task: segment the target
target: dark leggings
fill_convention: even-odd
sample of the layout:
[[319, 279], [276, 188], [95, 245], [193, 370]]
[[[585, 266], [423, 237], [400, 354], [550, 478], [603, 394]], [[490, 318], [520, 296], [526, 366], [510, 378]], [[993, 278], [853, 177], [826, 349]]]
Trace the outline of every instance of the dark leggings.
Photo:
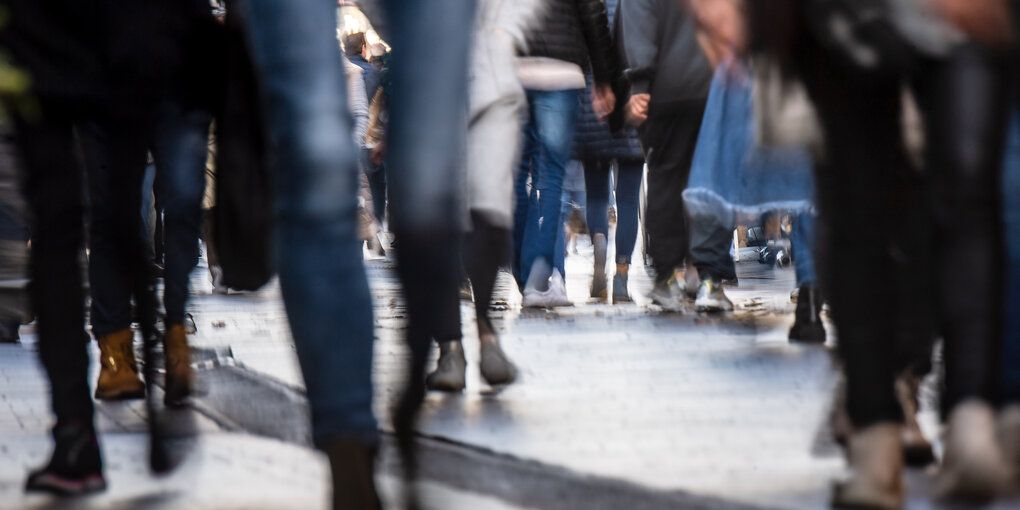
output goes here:
[[946, 392], [942, 401], [944, 411], [951, 411], [955, 405], [970, 397], [992, 402], [997, 398], [997, 354], [1001, 348], [1004, 247], [1002, 237], [1001, 198], [998, 192], [1008, 110], [1009, 84], [1003, 59], [973, 44], [957, 48], [947, 59], [928, 66], [922, 72], [921, 106], [926, 115], [931, 184], [930, 200], [938, 245], [934, 251], [938, 325], [945, 341]]
[[478, 211], [471, 212], [473, 230], [467, 236], [464, 254], [464, 266], [471, 280], [475, 301], [475, 309], [479, 335], [493, 334], [495, 332], [488, 314], [489, 305], [491, 304], [494, 287], [500, 266], [507, 262], [510, 252], [510, 239], [511, 233], [509, 229], [495, 226], [493, 222], [486, 218], [485, 214]]
[[[617, 162], [618, 169], [616, 183], [617, 222], [616, 239], [616, 264], [630, 264], [636, 241], [638, 226], [638, 203], [644, 162], [639, 160]], [[599, 159], [586, 159], [582, 161], [584, 169], [587, 205], [586, 210], [586, 220], [591, 235], [602, 234], [608, 238], [608, 225], [607, 212], [610, 192], [609, 179], [611, 168], [611, 160]]]

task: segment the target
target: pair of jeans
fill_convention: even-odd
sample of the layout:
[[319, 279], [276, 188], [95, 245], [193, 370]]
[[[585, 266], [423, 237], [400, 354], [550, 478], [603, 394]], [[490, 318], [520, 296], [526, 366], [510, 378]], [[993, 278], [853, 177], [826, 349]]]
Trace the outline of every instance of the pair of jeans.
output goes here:
[[636, 241], [638, 229], [638, 216], [639, 198], [644, 162], [639, 160], [629, 161], [617, 161], [617, 170], [614, 191], [611, 186], [613, 174], [611, 170], [611, 160], [582, 160], [585, 176], [585, 182], [588, 205], [586, 219], [591, 235], [602, 234], [608, 238], [609, 229], [607, 212], [614, 196], [617, 209], [617, 221], [615, 243], [617, 264], [630, 264]]
[[424, 372], [429, 350], [433, 341], [443, 342], [461, 339], [459, 290], [462, 272], [461, 259], [462, 234], [467, 221], [461, 193], [465, 188], [464, 163], [467, 126], [467, 85], [469, 49], [475, 18], [475, 1], [437, 0], [426, 2], [403, 0], [386, 0], [389, 34], [387, 38], [394, 49], [389, 78], [390, 89], [386, 168], [388, 180], [390, 226], [397, 240], [398, 273], [403, 284], [408, 314], [407, 342], [411, 352], [408, 383], [395, 418], [395, 428], [402, 439], [409, 439], [412, 425], [424, 396]]
[[[142, 237], [145, 230], [140, 213], [142, 201], [141, 194], [145, 161], [144, 147], [140, 151], [123, 146], [124, 131], [138, 126], [124, 126], [112, 122], [86, 121], [76, 125], [87, 174], [90, 206], [89, 225], [89, 279], [91, 298], [91, 322], [93, 334], [98, 338], [130, 327], [133, 320], [131, 303], [136, 281], [130, 270], [134, 263], [136, 241], [148, 254], [148, 246]], [[115, 155], [126, 149], [135, 153], [130, 156], [133, 161], [130, 167], [114, 162], [121, 157]]]
[[357, 240], [358, 151], [350, 135], [354, 128], [345, 97], [346, 85], [336, 38], [336, 5], [330, 0], [240, 0], [233, 9], [246, 23], [246, 33], [263, 90], [272, 146], [276, 188], [276, 250], [282, 292], [310, 403], [314, 439], [318, 444], [341, 437], [371, 444], [377, 443], [378, 431], [372, 408], [373, 312], [360, 244]]
[[212, 119], [211, 114], [201, 109], [188, 107], [178, 102], [166, 102], [160, 107], [155, 127], [152, 149], [156, 167], [155, 182], [158, 214], [162, 213], [164, 242], [164, 305], [167, 325], [183, 324], [191, 271], [197, 263], [199, 254], [198, 240], [200, 236], [202, 223], [202, 202], [206, 185], [205, 168], [208, 152], [208, 134]]
[[373, 215], [381, 227], [385, 220], [386, 208], [386, 179], [385, 166], [382, 164], [377, 165], [372, 162], [372, 149], [364, 148], [362, 151], [362, 167], [368, 181], [373, 204]]
[[519, 169], [515, 184], [516, 199], [513, 231], [514, 249], [512, 265], [514, 275], [522, 289], [530, 273], [533, 262], [540, 257], [552, 265], [556, 260], [557, 235], [561, 235], [562, 186], [566, 164], [569, 159], [575, 126], [579, 110], [579, 89], [549, 91], [539, 90], [526, 90], [529, 117], [523, 126], [524, 142]]
[[801, 287], [805, 286], [812, 287], [818, 285], [817, 274], [815, 263], [815, 248], [817, 240], [817, 219], [811, 212], [803, 212], [793, 217], [791, 239], [796, 281], [796, 286]]

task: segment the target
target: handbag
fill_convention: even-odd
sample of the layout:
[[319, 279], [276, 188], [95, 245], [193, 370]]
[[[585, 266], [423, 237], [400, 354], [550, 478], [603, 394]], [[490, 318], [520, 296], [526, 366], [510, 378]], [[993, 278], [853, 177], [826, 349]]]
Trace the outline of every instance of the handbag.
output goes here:
[[268, 159], [268, 144], [261, 101], [254, 66], [246, 46], [244, 35], [236, 18], [228, 12], [227, 23], [228, 35], [226, 53], [227, 68], [222, 109], [216, 117], [216, 205], [213, 209], [214, 232], [211, 239], [217, 250], [223, 274], [223, 285], [236, 290], [257, 290], [267, 283], [275, 273], [273, 254], [273, 181]]

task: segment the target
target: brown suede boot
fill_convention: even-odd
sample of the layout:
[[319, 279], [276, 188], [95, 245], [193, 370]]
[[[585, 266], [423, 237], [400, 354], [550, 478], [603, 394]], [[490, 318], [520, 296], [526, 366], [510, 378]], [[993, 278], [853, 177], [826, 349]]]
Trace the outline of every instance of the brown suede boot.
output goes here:
[[183, 324], [173, 324], [167, 329], [164, 339], [164, 348], [166, 372], [166, 382], [164, 403], [169, 406], [182, 405], [184, 400], [191, 394], [193, 377], [190, 365], [190, 353], [186, 336], [186, 331]]
[[139, 376], [133, 348], [133, 332], [129, 327], [100, 337], [98, 341], [101, 350], [100, 361], [101, 368], [95, 392], [95, 398], [102, 400], [114, 400], [143, 398], [145, 394], [145, 386]]
[[378, 510], [382, 508], [375, 485], [374, 476], [374, 450], [362, 443], [348, 440], [333, 440], [319, 444], [320, 449], [326, 454], [330, 462], [333, 491], [332, 500], [334, 510]]

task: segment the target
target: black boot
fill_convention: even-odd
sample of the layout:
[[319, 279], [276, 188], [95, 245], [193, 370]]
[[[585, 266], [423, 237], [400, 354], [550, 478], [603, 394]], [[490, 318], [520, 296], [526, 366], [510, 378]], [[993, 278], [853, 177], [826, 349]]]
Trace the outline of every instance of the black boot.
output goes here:
[[812, 343], [824, 343], [826, 339], [826, 333], [820, 315], [823, 302], [818, 288], [813, 286], [802, 286], [799, 290], [795, 315], [795, 322], [789, 333], [789, 341]]
[[333, 510], [378, 510], [382, 508], [377, 494], [374, 479], [375, 450], [362, 442], [347, 439], [327, 441], [319, 444], [320, 449], [326, 454], [330, 462], [333, 491]]
[[53, 431], [55, 446], [51, 459], [46, 466], [30, 474], [26, 483], [26, 492], [45, 492], [61, 496], [76, 496], [105, 490], [106, 484], [102, 471], [102, 464], [98, 442], [91, 424], [83, 423], [69, 423], [56, 426]]

